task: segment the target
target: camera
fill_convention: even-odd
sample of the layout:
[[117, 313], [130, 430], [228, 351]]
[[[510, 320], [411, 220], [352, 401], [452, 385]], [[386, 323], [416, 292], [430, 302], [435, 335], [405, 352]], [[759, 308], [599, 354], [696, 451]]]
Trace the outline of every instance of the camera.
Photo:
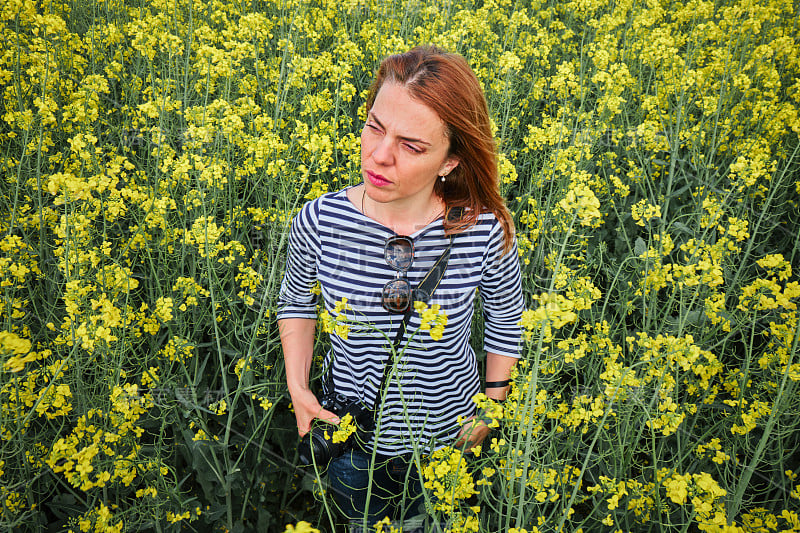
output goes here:
[[343, 442], [333, 442], [332, 437], [338, 426], [325, 422], [312, 424], [311, 430], [301, 439], [298, 448], [300, 462], [304, 465], [316, 464], [325, 468], [332, 459], [340, 456], [352, 447], [357, 440], [365, 441], [370, 435], [374, 428], [374, 411], [365, 407], [359, 400], [348, 397], [342, 394], [330, 393], [319, 399], [323, 408], [334, 413], [341, 419], [350, 414], [356, 427], [356, 431]]

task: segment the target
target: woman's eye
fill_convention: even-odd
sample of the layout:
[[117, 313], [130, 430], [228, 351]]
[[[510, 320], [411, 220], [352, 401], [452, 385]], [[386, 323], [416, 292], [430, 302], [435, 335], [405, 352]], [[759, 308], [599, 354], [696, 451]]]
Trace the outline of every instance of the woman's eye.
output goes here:
[[408, 144], [403, 145], [409, 150], [414, 153], [416, 153], [418, 154], [423, 152], [423, 150], [414, 145]]

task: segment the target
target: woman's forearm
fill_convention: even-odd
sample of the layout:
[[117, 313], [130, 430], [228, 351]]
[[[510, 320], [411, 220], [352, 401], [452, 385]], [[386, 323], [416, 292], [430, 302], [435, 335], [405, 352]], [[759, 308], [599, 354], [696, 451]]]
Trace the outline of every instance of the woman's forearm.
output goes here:
[[[513, 357], [505, 356], [488, 352], [486, 366], [486, 382], [502, 382], [510, 379], [511, 372], [518, 359]], [[509, 387], [509, 385], [501, 387], [495, 387], [487, 388], [485, 392], [488, 397], [493, 399], [503, 401], [506, 397]]]
[[314, 338], [316, 322], [314, 319], [296, 318], [287, 318], [278, 321], [281, 341], [284, 355], [287, 385], [290, 393], [294, 397], [297, 393], [309, 390], [309, 375], [313, 354]]
[[290, 394], [300, 436], [304, 435], [310, 430], [312, 419], [319, 418], [338, 424], [339, 419], [335, 414], [322, 408], [318, 400], [309, 387], [309, 377], [313, 356], [314, 337], [316, 321], [312, 319], [293, 318], [279, 320], [279, 328], [284, 355], [286, 376], [288, 389]]

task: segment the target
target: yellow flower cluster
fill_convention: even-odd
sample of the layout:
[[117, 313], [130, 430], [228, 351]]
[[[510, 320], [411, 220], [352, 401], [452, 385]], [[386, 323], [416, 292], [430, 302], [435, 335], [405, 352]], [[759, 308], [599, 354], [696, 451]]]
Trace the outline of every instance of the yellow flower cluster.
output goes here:
[[599, 226], [602, 220], [602, 215], [599, 210], [600, 206], [600, 202], [590, 187], [586, 185], [582, 184], [575, 187], [570, 187], [567, 192], [566, 197], [559, 202], [558, 206], [564, 213], [575, 217], [581, 226], [595, 227]]
[[352, 308], [347, 302], [347, 298], [343, 298], [336, 303], [332, 313], [325, 309], [320, 312], [318, 318], [324, 332], [330, 334], [334, 334], [346, 340], [351, 326], [347, 314], [348, 310], [352, 312]]
[[432, 339], [437, 341], [441, 339], [443, 335], [445, 326], [447, 325], [448, 319], [447, 315], [442, 311], [439, 304], [435, 304], [429, 308], [426, 303], [419, 301], [414, 301], [414, 309], [420, 316], [420, 324], [419, 329], [422, 331], [428, 331]]
[[478, 418], [490, 428], [498, 428], [504, 415], [503, 404], [489, 397], [484, 393], [477, 393], [472, 399], [473, 403], [475, 403], [478, 414]]
[[[548, 468], [533, 468], [528, 471], [526, 486], [533, 490], [533, 500], [538, 503], [544, 504], [557, 502], [565, 492], [577, 484], [580, 485], [579, 477], [580, 475], [580, 469], [566, 464], [562, 469]], [[521, 479], [525, 479], [517, 467], [514, 472], [508, 471], [505, 477], [510, 481]]]
[[114, 387], [109, 397], [112, 403], [108, 411], [93, 409], [79, 419], [69, 435], [56, 441], [44, 459], [48, 466], [56, 473], [62, 473], [71, 485], [84, 491], [117, 483], [129, 486], [137, 476], [139, 469], [160, 470], [157, 465], [144, 463], [139, 456], [141, 445], [136, 442], [144, 430], [136, 424], [153, 402], [148, 394], [140, 395], [136, 383]]
[[324, 435], [327, 440], [330, 440], [334, 443], [341, 443], [347, 441], [350, 437], [358, 428], [351, 414], [347, 413], [343, 416], [342, 416], [336, 430], [330, 435], [326, 431]]
[[[517, 242], [518, 252], [524, 265], [529, 265], [531, 261], [530, 253], [535, 247], [538, 240], [541, 229], [541, 222], [537, 213], [537, 204], [536, 200], [532, 198], [528, 198], [527, 203], [527, 209], [523, 210], [520, 216], [517, 226]], [[516, 199], [521, 202], [521, 197]]]
[[671, 472], [667, 469], [660, 469], [657, 476], [665, 490], [667, 497], [674, 503], [680, 505], [691, 503], [698, 518], [698, 528], [702, 531], [718, 531], [720, 527], [724, 527], [728, 525], [723, 498], [727, 493], [719, 485], [710, 474], [703, 472], [696, 474], [679, 474], [675, 472]]
[[105, 504], [101, 503], [98, 507], [84, 514], [84, 516], [78, 520], [78, 527], [81, 532], [114, 533], [121, 533], [124, 529], [124, 520], [116, 518], [109, 508]]
[[632, 217], [637, 224], [644, 227], [648, 221], [661, 216], [660, 206], [649, 204], [646, 199], [642, 199], [631, 207], [631, 213]]
[[199, 302], [198, 297], [210, 297], [210, 292], [205, 289], [192, 278], [190, 277], [178, 277], [173, 286], [173, 292], [181, 295], [183, 301], [179, 306], [180, 311], [185, 311], [190, 307], [198, 306]]
[[797, 309], [796, 299], [800, 298], [800, 282], [795, 281], [784, 283], [790, 278], [792, 273], [791, 264], [783, 258], [782, 254], [770, 254], [755, 262], [761, 267], [769, 270], [774, 275], [767, 279], [760, 278], [743, 287], [739, 299], [738, 308], [744, 311], [753, 311], [783, 309], [793, 311]]
[[576, 321], [578, 317], [574, 310], [575, 306], [574, 302], [563, 295], [551, 293], [549, 294], [535, 295], [534, 299], [540, 304], [535, 310], [527, 309], [523, 313], [520, 323], [526, 330], [527, 337], [530, 339], [533, 332], [542, 328], [544, 338], [548, 340], [552, 339], [552, 328], [558, 329], [566, 325]]
[[432, 491], [435, 500], [434, 509], [449, 514], [459, 510], [461, 502], [476, 494], [475, 485], [465, 459], [460, 450], [452, 448], [441, 448], [432, 453], [422, 470], [423, 483], [426, 488]]
[[184, 363], [193, 356], [195, 347], [189, 340], [178, 337], [171, 337], [159, 351], [158, 356], [170, 361], [175, 361], [179, 363]]
[[[537, 389], [535, 394], [530, 393], [533, 389], [526, 375], [521, 373], [516, 367], [512, 372], [512, 378], [511, 388], [503, 405], [504, 422], [509, 426], [519, 428], [519, 433], [528, 436], [535, 436], [545, 428], [545, 418], [551, 418], [556, 411], [551, 404], [561, 396], [557, 393], [550, 395], [546, 389]], [[497, 447], [505, 445], [505, 441], [501, 439], [492, 443], [493, 448], [497, 452]]]
[[319, 530], [311, 526], [311, 524], [305, 521], [301, 521], [294, 525], [288, 523], [283, 533], [319, 533]]
[[31, 351], [31, 344], [30, 340], [22, 338], [15, 334], [3, 330], [0, 334], [0, 352], [5, 360], [3, 367], [4, 370], [17, 373], [23, 370], [26, 363], [37, 359], [38, 354]]
[[722, 451], [722, 446], [719, 438], [714, 438], [706, 444], [699, 444], [695, 449], [695, 453], [699, 456], [711, 456], [712, 461], [715, 463], [720, 464], [731, 459], [730, 455]]

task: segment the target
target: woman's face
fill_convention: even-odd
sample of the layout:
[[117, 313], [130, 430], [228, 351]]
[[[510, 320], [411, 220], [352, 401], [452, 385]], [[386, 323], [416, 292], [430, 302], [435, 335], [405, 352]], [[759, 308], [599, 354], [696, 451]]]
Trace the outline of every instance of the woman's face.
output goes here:
[[433, 186], [440, 175], [449, 173], [458, 163], [458, 159], [448, 155], [450, 144], [445, 132], [445, 125], [435, 112], [425, 105], [411, 98], [405, 87], [392, 82], [385, 82], [377, 94], [372, 108], [368, 113], [367, 119], [361, 135], [361, 166], [367, 194], [372, 200], [383, 203], [392, 202], [399, 206], [426, 206], [433, 194]]

